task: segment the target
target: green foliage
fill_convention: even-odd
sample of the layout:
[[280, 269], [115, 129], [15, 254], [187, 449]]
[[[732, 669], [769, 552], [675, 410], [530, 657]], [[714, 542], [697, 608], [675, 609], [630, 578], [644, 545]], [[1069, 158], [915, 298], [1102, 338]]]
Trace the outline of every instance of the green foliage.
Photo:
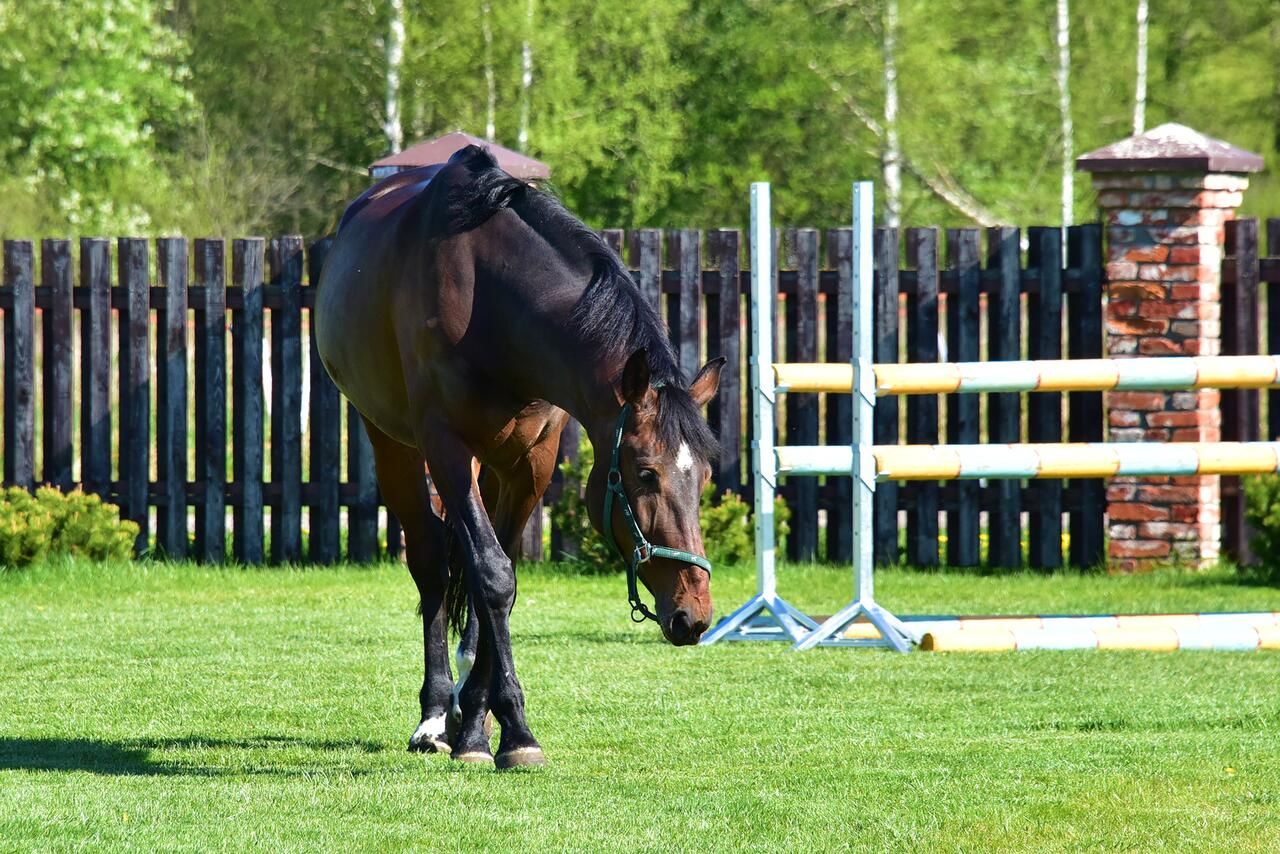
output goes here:
[[[564, 532], [567, 541], [578, 544], [576, 554], [552, 555], [555, 560], [564, 560], [586, 574], [605, 574], [625, 571], [625, 566], [590, 523], [585, 493], [586, 483], [594, 462], [594, 451], [584, 436], [577, 461], [565, 460], [559, 466], [563, 479], [563, 491], [559, 500], [550, 508], [552, 523]], [[754, 537], [750, 507], [737, 495], [727, 490], [717, 497], [714, 484], [708, 483], [700, 495], [700, 522], [706, 555], [713, 565], [748, 562], [754, 557]], [[789, 531], [790, 510], [779, 496], [775, 502], [775, 531], [781, 548]]]
[[1246, 502], [1245, 515], [1248, 523], [1254, 532], [1251, 541], [1252, 549], [1261, 562], [1258, 567], [1241, 567], [1242, 571], [1259, 576], [1270, 583], [1280, 583], [1280, 475], [1268, 474], [1243, 478]]
[[0, 231], [9, 236], [21, 228], [100, 232], [137, 232], [165, 226], [164, 212], [174, 203], [159, 191], [167, 181], [160, 152], [175, 147], [179, 133], [193, 117], [195, 104], [187, 88], [186, 43], [160, 20], [165, 5], [157, 0], [0, 0], [0, 143], [0, 165], [16, 179], [3, 188], [21, 197], [16, 213], [26, 220], [0, 219]]
[[118, 507], [102, 502], [98, 496], [77, 491], [65, 494], [51, 487], [40, 487], [34, 495], [21, 488], [13, 487], [0, 492], [0, 568], [15, 569], [29, 565], [47, 556], [65, 554], [100, 560], [130, 558], [139, 529], [135, 522], [119, 519]]

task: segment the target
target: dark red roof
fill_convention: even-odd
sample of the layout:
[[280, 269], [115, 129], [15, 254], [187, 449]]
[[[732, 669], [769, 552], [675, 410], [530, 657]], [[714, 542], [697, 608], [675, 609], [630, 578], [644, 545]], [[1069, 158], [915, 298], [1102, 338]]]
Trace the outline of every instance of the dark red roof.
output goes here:
[[453, 132], [437, 138], [419, 143], [371, 164], [370, 171], [376, 168], [401, 167], [405, 168], [446, 162], [451, 155], [468, 145], [478, 145], [488, 149], [496, 159], [500, 167], [515, 177], [523, 179], [546, 179], [549, 175], [549, 168], [546, 164], [492, 142], [461, 132]]
[[1179, 171], [1211, 173], [1216, 172], [1235, 173], [1258, 172], [1265, 167], [1261, 156], [1207, 136], [1183, 125], [1168, 123], [1083, 155], [1076, 160], [1077, 169], [1090, 172]]

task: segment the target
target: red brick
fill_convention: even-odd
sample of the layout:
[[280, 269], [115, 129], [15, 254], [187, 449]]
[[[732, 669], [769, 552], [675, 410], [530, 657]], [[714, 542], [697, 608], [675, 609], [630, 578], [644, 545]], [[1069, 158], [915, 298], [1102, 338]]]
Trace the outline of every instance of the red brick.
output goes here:
[[1143, 431], [1141, 441], [1150, 443], [1151, 442], [1161, 443], [1169, 441], [1170, 437], [1170, 431], [1166, 429], [1151, 429], [1149, 428]]
[[1158, 263], [1165, 262], [1169, 256], [1169, 247], [1159, 244], [1155, 244], [1135, 246], [1130, 244], [1114, 244], [1108, 245], [1108, 261], [1127, 261], [1137, 263], [1145, 262]]
[[1110, 409], [1126, 409], [1142, 411], [1158, 411], [1164, 409], [1166, 394], [1158, 392], [1123, 391], [1125, 392], [1108, 392], [1107, 397], [1107, 404]]
[[1107, 514], [1110, 519], [1118, 521], [1161, 521], [1169, 518], [1169, 508], [1146, 503], [1128, 502], [1126, 503], [1113, 503], [1108, 505]]
[[[1109, 316], [1121, 318], [1136, 317], [1139, 311], [1139, 308], [1143, 303], [1139, 301], [1130, 299], [1115, 299], [1113, 298], [1108, 301], [1107, 309]], [[1154, 304], [1159, 304], [1154, 301], [1150, 301]]]
[[1135, 336], [1117, 335], [1109, 335], [1107, 338], [1107, 349], [1108, 355], [1115, 356], [1131, 355], [1136, 354], [1138, 340]]
[[1167, 338], [1153, 336], [1140, 338], [1138, 352], [1142, 355], [1155, 356], [1166, 355], [1181, 355], [1184, 351], [1180, 343]]
[[1170, 286], [1169, 291], [1169, 297], [1172, 299], [1201, 299], [1201, 286], [1198, 282], [1194, 284], [1177, 283]]
[[1165, 557], [1170, 553], [1171, 547], [1167, 541], [1157, 540], [1124, 540], [1118, 541], [1112, 540], [1108, 551], [1112, 557], [1127, 558], [1154, 558]]
[[1137, 494], [1140, 487], [1136, 485], [1124, 484], [1116, 484], [1112, 483], [1107, 485], [1106, 496], [1107, 502], [1124, 502], [1132, 500]]
[[1110, 300], [1120, 299], [1125, 300], [1162, 300], [1168, 297], [1168, 289], [1163, 285], [1151, 282], [1121, 281], [1111, 281], [1108, 286], [1108, 296]]
[[1164, 226], [1152, 226], [1146, 229], [1148, 235], [1156, 242], [1168, 244], [1194, 245], [1200, 243], [1200, 233], [1198, 227], [1187, 225], [1166, 225]]
[[1169, 323], [1165, 320], [1130, 318], [1108, 318], [1108, 331], [1112, 334], [1123, 334], [1144, 335], [1159, 334], [1167, 331]]
[[1199, 302], [1189, 300], [1146, 300], [1139, 304], [1139, 316], [1146, 318], [1167, 318], [1190, 319], [1198, 317]]
[[1113, 409], [1108, 414], [1108, 419], [1110, 426], [1117, 427], [1136, 427], [1141, 425], [1141, 415], [1135, 411]]
[[1200, 246], [1174, 246], [1169, 249], [1168, 258], [1168, 263], [1183, 264], [1197, 264], [1200, 262], [1202, 251]]
[[1178, 429], [1174, 430], [1171, 437], [1172, 442], [1208, 442], [1217, 441], [1218, 437], [1212, 434], [1220, 434], [1220, 430], [1216, 427], [1206, 426], [1198, 426], [1200, 427]]
[[[1199, 488], [1188, 486], [1160, 485], [1141, 485], [1136, 488], [1136, 497], [1138, 501], [1144, 502], [1177, 504], [1196, 503], [1199, 499]], [[1108, 491], [1108, 501], [1111, 495]]]
[[1138, 278], [1138, 264], [1127, 261], [1117, 261], [1106, 264], [1105, 268], [1106, 276], [1109, 281], [1126, 280], [1132, 280]]
[[1152, 522], [1139, 525], [1139, 537], [1149, 539], [1182, 540], [1198, 539], [1199, 535], [1198, 526], [1194, 524], [1163, 522]]
[[1178, 427], [1201, 426], [1204, 415], [1200, 410], [1185, 410], [1183, 411], [1153, 412], [1147, 418], [1149, 425], [1163, 427]]
[[1199, 503], [1190, 503], [1192, 504], [1172, 505], [1170, 508], [1170, 517], [1171, 521], [1188, 523], [1197, 521], [1201, 510]]

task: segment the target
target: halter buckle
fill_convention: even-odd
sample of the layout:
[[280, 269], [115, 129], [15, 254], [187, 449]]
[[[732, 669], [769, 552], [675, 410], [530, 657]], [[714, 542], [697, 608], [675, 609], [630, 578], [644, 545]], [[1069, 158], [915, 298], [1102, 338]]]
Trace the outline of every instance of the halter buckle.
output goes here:
[[636, 545], [633, 554], [633, 564], [636, 566], [650, 561], [653, 553], [653, 548], [652, 544], [643, 540], [641, 544]]

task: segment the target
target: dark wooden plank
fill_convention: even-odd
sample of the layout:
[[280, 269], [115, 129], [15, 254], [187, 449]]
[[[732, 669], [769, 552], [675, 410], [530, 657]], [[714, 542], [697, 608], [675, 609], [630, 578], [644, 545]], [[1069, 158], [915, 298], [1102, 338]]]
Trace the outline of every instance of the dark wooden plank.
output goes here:
[[[568, 461], [576, 461], [578, 457], [581, 429], [577, 421], [570, 419], [561, 434], [557, 456], [558, 464], [547, 494], [559, 497], [564, 487], [564, 477], [559, 464]], [[551, 560], [559, 560], [566, 556], [571, 557], [579, 553], [579, 543], [554, 523], [551, 529], [550, 556]]]
[[[1232, 251], [1228, 260], [1234, 271], [1234, 284], [1224, 288], [1222, 312], [1222, 355], [1255, 355], [1260, 351], [1259, 330], [1259, 258], [1258, 223], [1256, 219], [1242, 219], [1227, 224]], [[1238, 564], [1248, 565], [1256, 561], [1249, 544], [1250, 533], [1245, 519], [1245, 504], [1239, 476], [1222, 476], [1221, 518], [1224, 553]], [[1257, 441], [1260, 437], [1261, 415], [1260, 409], [1261, 395], [1257, 389], [1225, 389], [1220, 391], [1222, 423], [1221, 436], [1222, 441]]]
[[673, 246], [681, 281], [678, 299], [678, 323], [672, 323], [678, 333], [675, 342], [679, 366], [686, 379], [691, 381], [702, 365], [701, 355], [702, 308], [701, 269], [702, 265], [700, 240], [701, 232], [695, 229], [682, 229], [677, 232]]
[[264, 557], [264, 408], [262, 380], [263, 366], [263, 286], [265, 271], [265, 241], [260, 238], [236, 239], [232, 245], [232, 291], [242, 302], [242, 307], [232, 312], [232, 337], [233, 359], [232, 392], [233, 476], [241, 490], [233, 502], [233, 549], [236, 560], [249, 564], [261, 564]]
[[624, 243], [625, 233], [623, 229], [604, 229], [600, 231], [600, 236], [609, 248], [621, 258]]
[[722, 288], [714, 298], [708, 296], [708, 358], [724, 357], [726, 361], [721, 373], [718, 393], [709, 408], [709, 421], [718, 438], [719, 450], [713, 477], [719, 492], [729, 491], [742, 494], [742, 397], [743, 393], [742, 298], [736, 287], [740, 273], [741, 233], [735, 229], [711, 230], [707, 236], [710, 261], [720, 273], [720, 281], [732, 283], [730, 287]]
[[[978, 361], [980, 357], [980, 235], [977, 229], [950, 229], [947, 233], [949, 263], [957, 277], [957, 291], [947, 297], [948, 361]], [[947, 561], [950, 566], [973, 567], [980, 563], [981, 508], [978, 483], [973, 481], [957, 481], [957, 503], [947, 506]], [[980, 442], [980, 397], [974, 393], [947, 396], [946, 430], [948, 443], [976, 444]]]
[[525, 561], [540, 561], [544, 559], [543, 538], [544, 522], [541, 501], [530, 515], [522, 532], [520, 546], [520, 558]]
[[110, 243], [104, 238], [82, 238], [80, 242], [81, 285], [88, 297], [81, 311], [81, 479], [84, 490], [109, 500], [112, 476], [110, 381], [111, 362]]
[[[989, 360], [994, 361], [1018, 360], [1021, 356], [1020, 251], [1020, 231], [1012, 226], [988, 229], [988, 267], [997, 271], [999, 278], [999, 289], [989, 297], [988, 307]], [[1014, 480], [1003, 480], [997, 487], [998, 500], [988, 511], [989, 550], [988, 561], [992, 567], [1014, 568], [1021, 565], [1021, 482]], [[991, 443], [1018, 443], [1020, 439], [1020, 396], [1016, 394], [993, 394], [988, 396], [988, 436]]]
[[[817, 286], [819, 260], [818, 232], [813, 229], [794, 229], [787, 232], [785, 243], [793, 251], [798, 278], [797, 291], [786, 299], [786, 361], [796, 363], [813, 363], [818, 361]], [[807, 562], [815, 560], [818, 553], [818, 531], [817, 478], [805, 477], [791, 479], [791, 508], [790, 533], [787, 541], [789, 558], [794, 561]], [[819, 441], [819, 400], [816, 394], [788, 394], [786, 401], [786, 445], [817, 445]]]
[[[1062, 273], [1063, 259], [1062, 232], [1060, 228], [1037, 227], [1029, 229], [1029, 266], [1039, 269], [1039, 292], [1028, 297], [1028, 358], [1033, 359], [1062, 359]], [[1040, 483], [1040, 497], [1029, 511], [1029, 565], [1036, 569], [1051, 570], [1062, 567], [1062, 540], [1063, 480], [1044, 480]], [[1062, 441], [1062, 394], [1040, 392], [1028, 396], [1028, 437], [1032, 443], [1058, 443]]]
[[150, 354], [149, 343], [150, 311], [150, 281], [148, 241], [141, 239], [121, 238], [117, 247], [118, 280], [125, 293], [125, 306], [121, 311], [119, 323], [119, 385], [120, 415], [119, 468], [121, 517], [139, 524], [139, 533], [134, 549], [140, 553], [149, 548], [149, 516], [150, 446]]
[[35, 478], [35, 422], [34, 321], [35, 317], [34, 246], [30, 241], [4, 241], [4, 282], [12, 297], [12, 305], [4, 312], [4, 479], [6, 485], [32, 489]]
[[[1081, 287], [1079, 291], [1068, 296], [1068, 357], [1072, 359], [1101, 358], [1103, 345], [1102, 295], [1103, 285], [1101, 224], [1072, 226], [1068, 231], [1068, 265], [1079, 272]], [[1073, 480], [1068, 487], [1075, 493], [1076, 508], [1070, 515], [1071, 536], [1070, 560], [1073, 567], [1092, 568], [1102, 565], [1105, 559], [1105, 481], [1099, 479]], [[1073, 442], [1095, 442], [1103, 440], [1103, 392], [1073, 392], [1068, 395], [1069, 423], [1069, 440]]]
[[225, 242], [219, 239], [198, 239], [195, 243], [195, 274], [198, 285], [203, 291], [201, 299], [192, 301], [195, 309], [195, 474], [197, 494], [200, 498], [195, 519], [195, 555], [198, 560], [209, 563], [223, 562], [226, 553], [225, 491], [227, 470], [226, 461], [226, 291]]
[[[895, 228], [878, 228], [874, 236], [874, 286], [873, 323], [874, 327], [873, 358], [875, 363], [894, 364], [899, 363], [899, 231]], [[900, 563], [898, 514], [900, 485], [897, 481], [876, 484], [874, 495], [874, 551], [876, 564], [893, 564]], [[889, 445], [899, 443], [899, 428], [900, 398], [895, 395], [877, 399], [874, 417], [873, 438], [874, 444]], [[852, 294], [852, 270], [851, 261], [849, 271], [840, 275], [849, 279], [848, 290]]]
[[181, 558], [186, 556], [188, 541], [186, 495], [187, 457], [187, 301], [188, 267], [187, 244], [185, 238], [163, 238], [157, 241], [159, 277], [163, 292], [163, 306], [157, 313], [156, 359], [157, 363], [157, 442], [158, 476], [157, 547], [168, 557]]
[[661, 309], [661, 288], [662, 232], [658, 229], [641, 229], [633, 233], [635, 242], [633, 262], [638, 268], [637, 282], [643, 295], [654, 306]]
[[[849, 365], [852, 358], [854, 297], [853, 284], [852, 230], [847, 228], [827, 230], [826, 241], [828, 265], [838, 273], [838, 292], [827, 296], [825, 324], [826, 330], [825, 361]], [[852, 477], [835, 477], [826, 479], [832, 494], [827, 506], [826, 556], [828, 562], [849, 564], [853, 557]], [[826, 395], [825, 445], [850, 445], [852, 441], [852, 396], [847, 394]]]
[[[1266, 293], [1267, 297], [1267, 324], [1266, 353], [1271, 354], [1280, 354], [1280, 275], [1267, 279]], [[1280, 436], [1280, 389], [1272, 389], [1267, 392], [1267, 409], [1268, 413], [1267, 440], [1274, 440]], [[1266, 221], [1267, 241], [1267, 255], [1272, 256], [1280, 255], [1280, 219], [1270, 218]]]
[[[933, 227], [907, 230], [907, 262], [915, 267], [917, 284], [915, 300], [908, 300], [907, 350], [909, 362], [932, 363], [938, 360], [939, 307], [938, 302], [938, 230]], [[917, 567], [935, 566], [939, 563], [938, 532], [939, 495], [937, 482], [919, 482], [916, 505], [908, 514], [907, 537], [907, 563]], [[938, 396], [915, 395], [907, 399], [907, 439], [910, 444], [934, 444], [938, 442], [939, 426]]]
[[70, 490], [72, 483], [73, 447], [72, 443], [73, 407], [72, 389], [74, 348], [73, 331], [73, 271], [69, 240], [46, 240], [41, 243], [41, 279], [46, 303], [42, 313], [43, 363], [42, 367], [43, 395], [41, 406], [43, 416], [42, 437], [43, 453], [42, 480], [65, 492]]
[[281, 489], [280, 499], [271, 509], [271, 558], [274, 563], [292, 562], [301, 559], [301, 464], [302, 460], [301, 413], [301, 286], [303, 266], [303, 241], [299, 235], [272, 239], [269, 257], [271, 281], [280, 288], [280, 306], [271, 311], [272, 408], [271, 413], [271, 478]]
[[349, 508], [348, 521], [348, 555], [350, 560], [357, 562], [368, 562], [376, 559], [378, 551], [378, 493], [372, 447], [362, 418], [354, 407], [348, 404], [347, 412], [348, 466], [348, 481], [355, 487], [355, 496]]
[[[309, 314], [310, 327], [309, 344], [311, 393], [310, 398], [310, 450], [309, 479], [312, 489], [310, 507], [310, 530], [308, 544], [309, 562], [326, 564], [336, 562], [340, 556], [340, 514], [339, 495], [341, 440], [341, 403], [339, 391], [328, 374], [319, 356], [315, 332], [315, 312]], [[310, 290], [314, 291], [318, 284], [325, 257], [332, 243], [327, 237], [312, 244], [308, 258]]]

